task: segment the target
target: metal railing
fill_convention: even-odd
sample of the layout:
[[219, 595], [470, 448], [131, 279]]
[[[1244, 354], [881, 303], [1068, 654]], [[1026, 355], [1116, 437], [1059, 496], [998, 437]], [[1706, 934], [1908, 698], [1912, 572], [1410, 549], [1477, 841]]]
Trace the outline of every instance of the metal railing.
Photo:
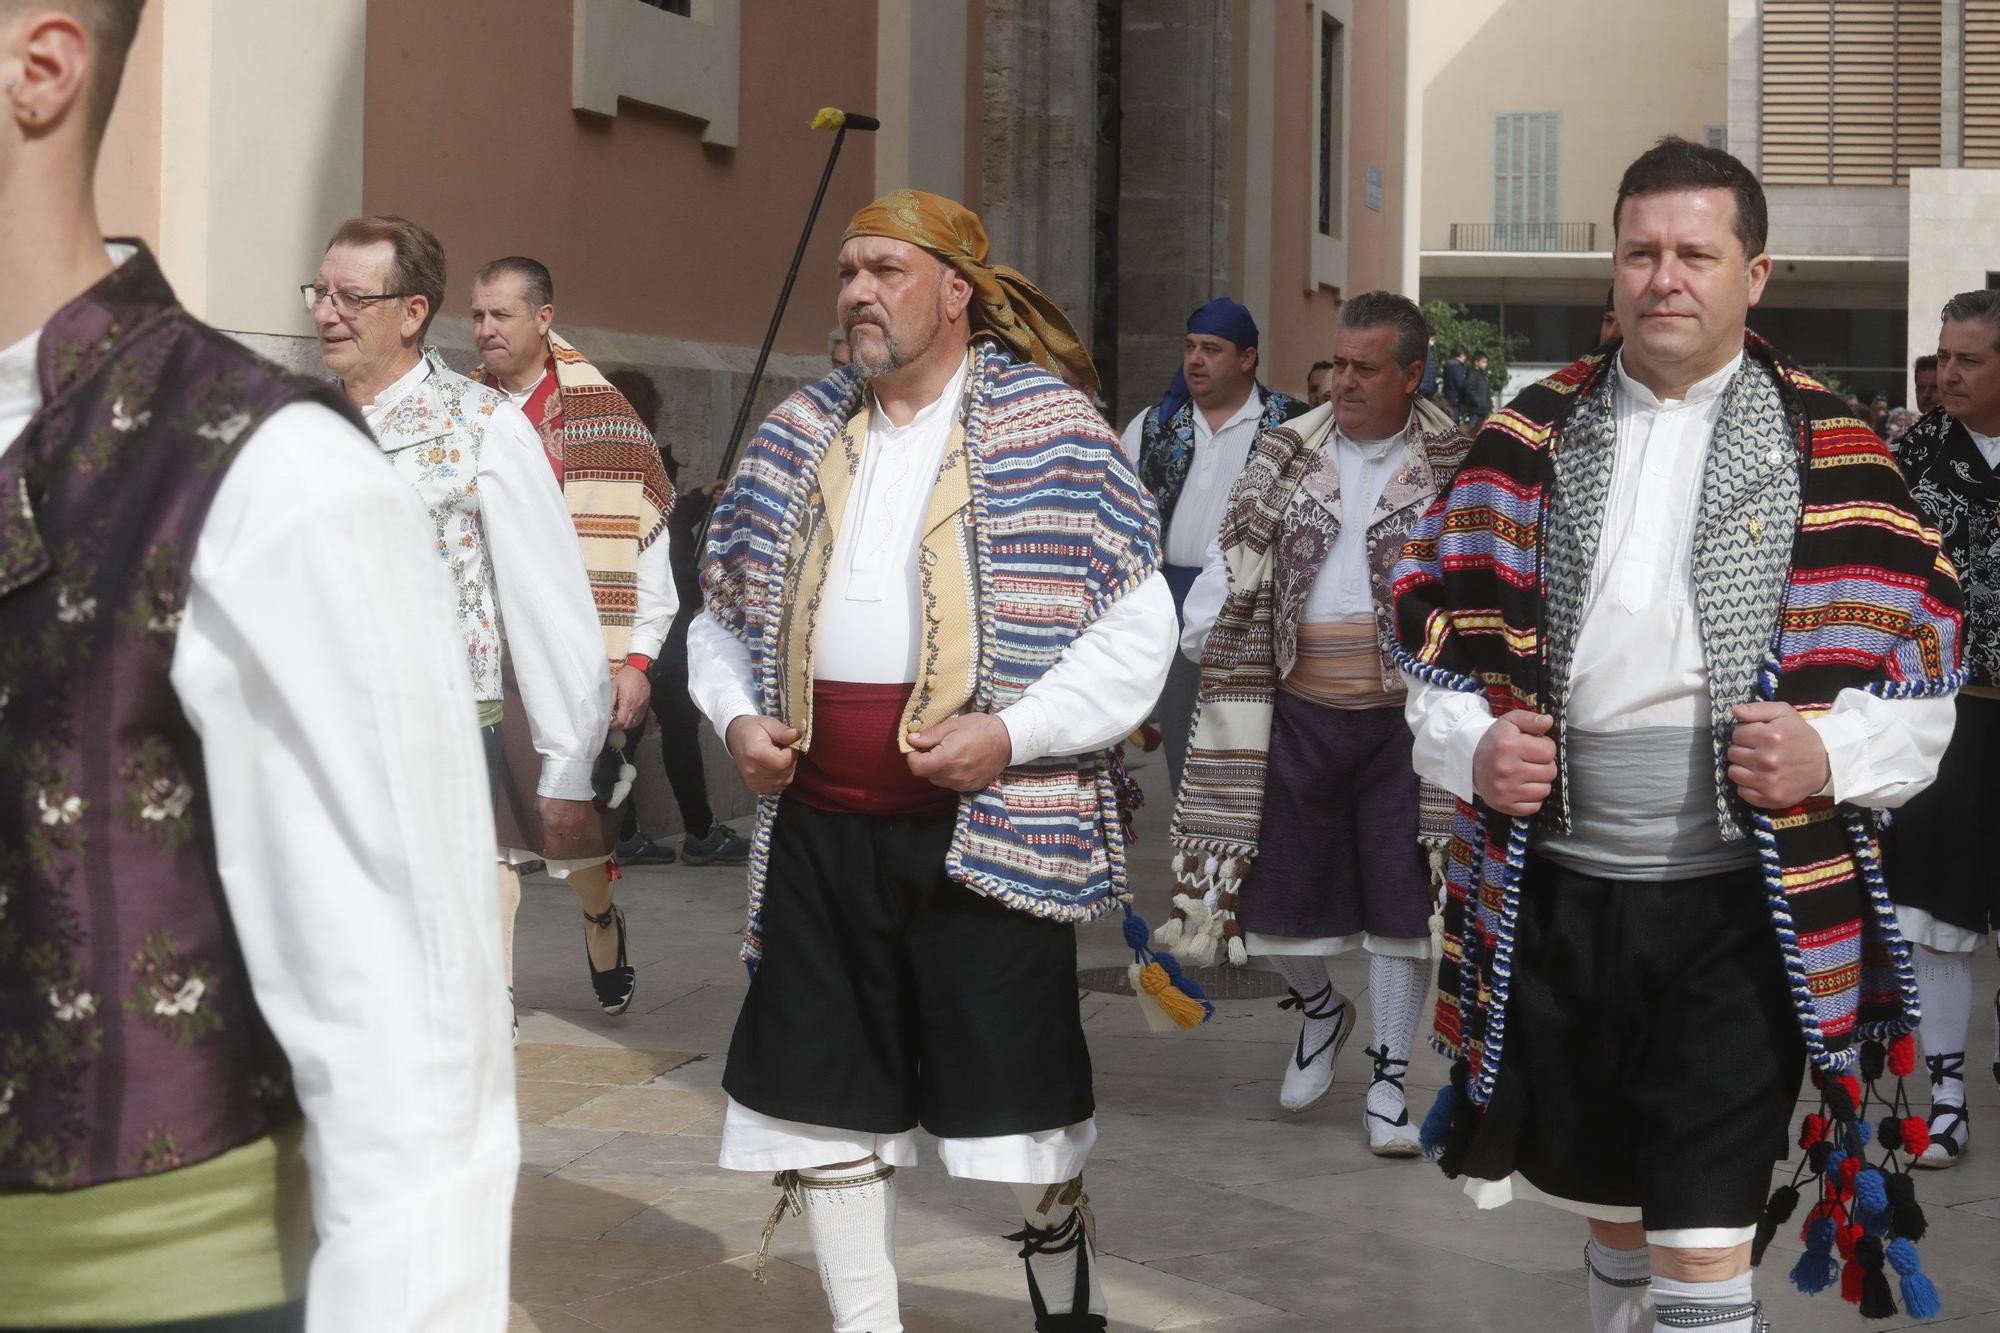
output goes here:
[[1450, 223], [1450, 246], [1451, 250], [1530, 252], [1588, 252], [1596, 250], [1596, 224], [1592, 222], [1533, 222], [1529, 223]]

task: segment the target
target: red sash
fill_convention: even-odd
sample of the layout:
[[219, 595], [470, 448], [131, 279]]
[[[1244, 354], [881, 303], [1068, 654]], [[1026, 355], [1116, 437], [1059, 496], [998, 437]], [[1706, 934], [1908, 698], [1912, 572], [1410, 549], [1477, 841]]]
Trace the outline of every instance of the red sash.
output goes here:
[[564, 477], [564, 460], [560, 434], [563, 422], [563, 413], [554, 358], [552, 353], [547, 360], [544, 375], [532, 393], [522, 404], [521, 409], [542, 440], [546, 456], [559, 483]]
[[811, 745], [800, 760], [788, 794], [824, 812], [878, 816], [947, 815], [955, 812], [959, 795], [913, 774], [898, 744], [898, 729], [914, 683], [870, 684], [816, 680], [814, 684]]

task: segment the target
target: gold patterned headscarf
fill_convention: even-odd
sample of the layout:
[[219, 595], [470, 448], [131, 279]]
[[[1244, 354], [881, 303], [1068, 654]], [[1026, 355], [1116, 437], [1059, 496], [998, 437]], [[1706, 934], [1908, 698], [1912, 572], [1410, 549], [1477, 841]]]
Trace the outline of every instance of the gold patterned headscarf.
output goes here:
[[873, 202], [854, 215], [843, 237], [879, 236], [908, 242], [936, 256], [963, 276], [973, 287], [971, 310], [974, 331], [992, 336], [1020, 360], [1030, 360], [1072, 381], [1089, 394], [1098, 391], [1099, 378], [1088, 353], [1062, 310], [1017, 270], [988, 262], [989, 241], [979, 217], [961, 204], [938, 195], [904, 188]]

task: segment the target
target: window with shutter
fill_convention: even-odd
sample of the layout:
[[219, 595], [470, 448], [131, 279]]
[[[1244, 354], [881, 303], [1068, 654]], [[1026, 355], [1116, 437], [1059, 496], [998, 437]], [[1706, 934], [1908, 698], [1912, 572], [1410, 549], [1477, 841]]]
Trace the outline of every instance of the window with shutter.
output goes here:
[[1963, 32], [1962, 95], [1963, 119], [1963, 165], [1967, 167], [2000, 167], [2000, 0], [1963, 0], [1962, 13]]
[[1907, 184], [1909, 169], [1941, 164], [1942, 0], [1763, 0], [1761, 23], [1762, 176], [1766, 184], [1865, 185]]
[[1501, 113], [1494, 116], [1493, 248], [1507, 250], [1559, 250], [1562, 246], [1560, 174], [1561, 148], [1560, 143], [1561, 113]]

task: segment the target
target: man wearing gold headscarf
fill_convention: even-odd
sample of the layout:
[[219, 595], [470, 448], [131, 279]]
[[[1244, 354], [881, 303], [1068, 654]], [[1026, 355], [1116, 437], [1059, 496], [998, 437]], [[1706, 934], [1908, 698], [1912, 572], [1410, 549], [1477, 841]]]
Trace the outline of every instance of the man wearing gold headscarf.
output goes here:
[[1158, 513], [1087, 397], [1097, 374], [1064, 314], [1017, 271], [991, 263], [979, 218], [954, 201], [905, 189], [857, 213], [840, 249], [838, 310], [853, 362], [782, 403], [751, 442], [710, 527], [704, 613], [689, 627], [691, 690], [759, 797], [744, 953], [753, 975], [728, 1056], [722, 1166], [780, 1173], [787, 1205], [807, 1217], [837, 1330], [900, 1330], [893, 1254], [894, 1170], [915, 1163], [915, 1128], [928, 1129], [952, 1175], [1014, 1185], [1025, 1220], [1020, 1242], [1039, 1331], [1105, 1329], [1080, 1172], [1095, 1137], [1090, 1063], [1076, 1002], [1074, 925], [1118, 909], [1126, 898], [1118, 775], [1110, 747], [1148, 715], [1175, 649], [1175, 613], [1158, 564]]

